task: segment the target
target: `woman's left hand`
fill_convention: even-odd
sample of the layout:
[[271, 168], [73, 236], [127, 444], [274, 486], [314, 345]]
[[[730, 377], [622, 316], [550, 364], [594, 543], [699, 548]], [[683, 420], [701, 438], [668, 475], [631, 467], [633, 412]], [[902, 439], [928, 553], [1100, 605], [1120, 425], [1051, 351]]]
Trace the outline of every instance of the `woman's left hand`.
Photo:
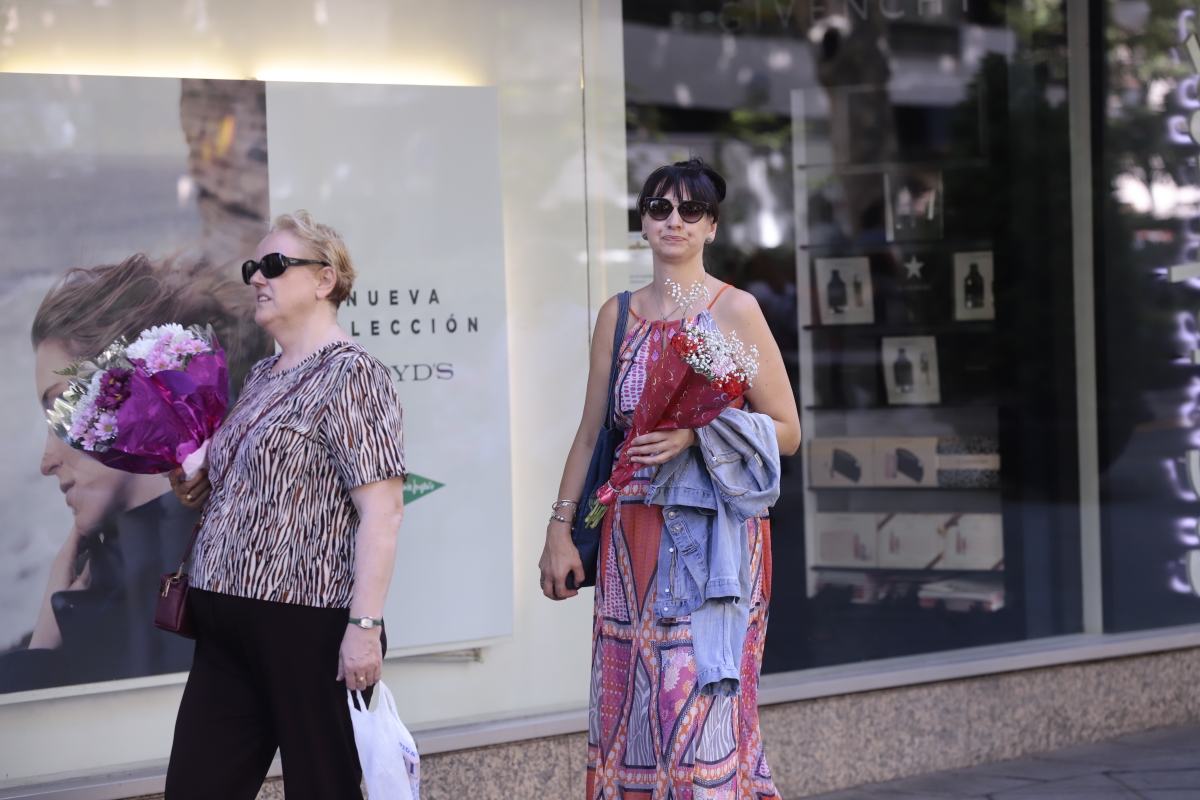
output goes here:
[[211, 486], [207, 477], [208, 473], [207, 468], [201, 468], [193, 478], [189, 480], [185, 477], [182, 469], [177, 468], [168, 473], [168, 479], [173, 490], [182, 505], [191, 510], [199, 510], [206, 503], [211, 491]]
[[339, 656], [337, 681], [345, 680], [348, 690], [363, 690], [379, 682], [381, 677], [382, 657], [381, 628], [363, 629], [353, 625], [349, 625], [342, 641]]
[[628, 452], [632, 462], [650, 465], [660, 465], [666, 463], [696, 442], [696, 434], [691, 428], [655, 431], [634, 438], [628, 445]]

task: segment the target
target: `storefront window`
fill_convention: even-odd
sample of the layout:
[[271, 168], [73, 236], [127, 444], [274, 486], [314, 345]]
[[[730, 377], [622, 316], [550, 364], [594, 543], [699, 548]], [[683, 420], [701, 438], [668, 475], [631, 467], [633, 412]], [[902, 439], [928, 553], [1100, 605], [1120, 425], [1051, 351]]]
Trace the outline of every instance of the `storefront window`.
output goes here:
[[[630, 198], [653, 166], [695, 154], [711, 162], [730, 182], [719, 238], [706, 254], [710, 271], [756, 295], [783, 351], [801, 409], [806, 445], [784, 464], [783, 495], [773, 512], [774, 592], [765, 670], [783, 671], [1077, 632], [1081, 622], [1065, 17], [1062, 3], [908, 2], [696, 2], [624, 4], [624, 41]], [[630, 228], [636, 254], [638, 221], [630, 203]]]
[[1196, 10], [1192, 3], [1109, 2], [1100, 25], [1105, 41], [1102, 79], [1096, 81], [1096, 105], [1104, 110], [1096, 130], [1100, 163], [1097, 245], [1098, 356], [1101, 421], [1101, 474], [1105, 572], [1105, 618], [1109, 630], [1120, 631], [1200, 622], [1200, 531], [1197, 527], [1197, 500], [1200, 495], [1200, 380], [1196, 313], [1200, 296], [1200, 228], [1196, 218], [1200, 210], [1200, 95], [1200, 51]]

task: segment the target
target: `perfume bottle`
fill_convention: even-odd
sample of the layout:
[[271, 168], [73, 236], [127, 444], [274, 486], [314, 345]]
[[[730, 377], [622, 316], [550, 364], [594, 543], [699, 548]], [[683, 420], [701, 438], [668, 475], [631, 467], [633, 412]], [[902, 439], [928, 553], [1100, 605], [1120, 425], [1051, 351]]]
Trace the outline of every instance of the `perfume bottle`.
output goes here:
[[912, 393], [914, 389], [914, 368], [911, 360], [907, 357], [905, 348], [901, 347], [898, 351], [896, 358], [893, 364], [893, 377], [898, 392], [902, 394]]
[[929, 356], [927, 352], [921, 352], [919, 358], [919, 369], [922, 375], [924, 385], [928, 387], [930, 384], [930, 380], [931, 366]]
[[965, 277], [963, 287], [965, 308], [976, 309], [983, 308], [985, 291], [984, 280], [976, 263], [971, 262], [968, 273]]
[[837, 269], [833, 269], [826, 288], [827, 304], [834, 313], [842, 313], [847, 305], [847, 288]]
[[852, 281], [852, 292], [855, 307], [860, 309], [864, 307], [863, 288], [863, 282], [860, 275], [854, 274]]

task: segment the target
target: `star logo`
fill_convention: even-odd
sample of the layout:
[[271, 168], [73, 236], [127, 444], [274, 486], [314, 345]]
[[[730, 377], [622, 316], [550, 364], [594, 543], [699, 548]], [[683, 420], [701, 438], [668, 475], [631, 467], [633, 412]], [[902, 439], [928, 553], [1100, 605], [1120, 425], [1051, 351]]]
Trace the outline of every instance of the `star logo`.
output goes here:
[[924, 262], [920, 261], [915, 255], [910, 257], [908, 261], [904, 262], [904, 267], [906, 271], [906, 278], [911, 279], [920, 279], [922, 276], [921, 272], [924, 266]]

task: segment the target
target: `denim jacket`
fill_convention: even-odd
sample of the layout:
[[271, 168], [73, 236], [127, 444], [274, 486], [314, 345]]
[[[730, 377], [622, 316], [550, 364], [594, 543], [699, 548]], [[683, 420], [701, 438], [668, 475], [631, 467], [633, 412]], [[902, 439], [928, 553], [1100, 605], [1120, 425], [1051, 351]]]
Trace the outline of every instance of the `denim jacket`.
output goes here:
[[764, 516], [779, 496], [780, 462], [774, 421], [765, 415], [730, 407], [709, 425], [697, 429], [698, 446], [689, 448], [659, 468], [648, 490], [645, 503], [662, 505], [666, 534], [660, 541], [655, 612], [658, 619], [690, 616], [698, 683], [702, 693], [732, 695], [738, 692], [742, 648], [748, 624], [750, 597], [750, 554], [744, 523], [751, 518]]

